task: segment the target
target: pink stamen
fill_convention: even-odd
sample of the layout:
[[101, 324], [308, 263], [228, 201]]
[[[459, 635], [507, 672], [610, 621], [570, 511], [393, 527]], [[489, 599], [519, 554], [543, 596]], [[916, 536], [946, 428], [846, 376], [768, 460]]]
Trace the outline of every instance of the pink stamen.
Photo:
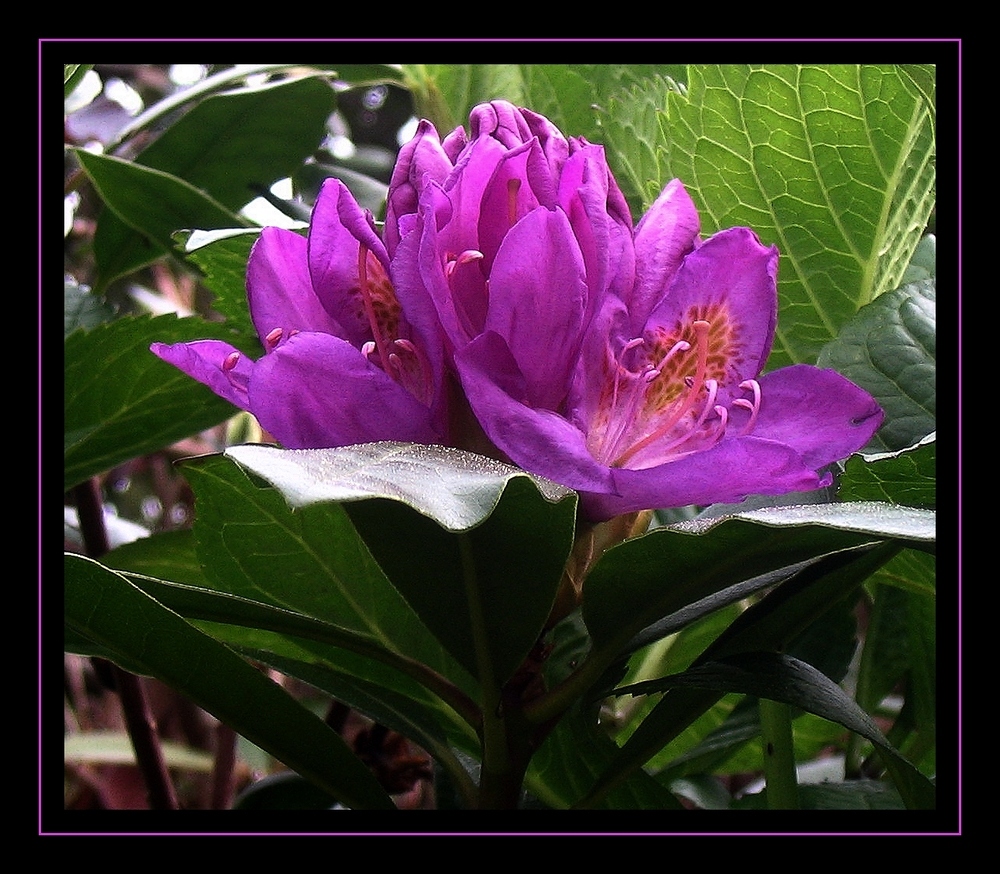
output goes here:
[[235, 368], [240, 358], [240, 352], [235, 351], [228, 354], [223, 361], [222, 366], [223, 372], [228, 373]]
[[274, 349], [280, 341], [284, 331], [280, 327], [276, 327], [269, 332], [265, 337], [265, 343], [268, 349]]
[[697, 354], [696, 372], [690, 384], [688, 392], [677, 405], [674, 411], [665, 422], [660, 425], [651, 433], [635, 443], [615, 459], [611, 466], [622, 467], [640, 451], [669, 433], [681, 419], [686, 414], [694, 407], [705, 381], [707, 369], [709, 322], [702, 320], [696, 320], [691, 324], [696, 334]]
[[748, 434], [754, 427], [756, 423], [761, 401], [761, 391], [759, 383], [756, 379], [749, 379], [740, 383], [740, 388], [753, 391], [754, 398], [752, 402], [742, 398], [733, 401], [733, 405], [749, 410], [751, 415], [748, 421], [740, 433], [740, 437]]

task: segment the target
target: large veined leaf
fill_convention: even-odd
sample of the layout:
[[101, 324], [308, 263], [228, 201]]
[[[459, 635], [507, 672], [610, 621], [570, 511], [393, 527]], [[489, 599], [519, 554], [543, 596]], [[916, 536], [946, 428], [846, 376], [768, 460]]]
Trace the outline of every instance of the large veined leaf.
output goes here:
[[348, 806], [363, 809], [396, 809], [393, 803], [375, 779], [338, 734], [249, 663], [160, 604], [117, 573], [86, 557], [66, 554], [64, 565], [65, 597], [65, 621], [68, 629], [102, 646], [113, 658], [164, 681]]
[[706, 232], [739, 224], [753, 228], [765, 243], [776, 243], [782, 253], [779, 281], [781, 312], [770, 366], [814, 361], [820, 349], [859, 308], [898, 286], [934, 205], [935, 163], [934, 110], [907, 70], [896, 66], [835, 64], [831, 65], [690, 65], [686, 96], [670, 92], [663, 122], [665, 178], [678, 177], [688, 186], [699, 207]]

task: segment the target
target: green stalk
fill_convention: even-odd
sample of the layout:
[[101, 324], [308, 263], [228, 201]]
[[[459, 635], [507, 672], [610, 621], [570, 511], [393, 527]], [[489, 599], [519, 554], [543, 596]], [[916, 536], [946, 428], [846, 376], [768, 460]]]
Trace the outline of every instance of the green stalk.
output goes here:
[[790, 705], [760, 698], [759, 710], [764, 758], [764, 771], [767, 789], [766, 793], [768, 808], [774, 810], [793, 810], [799, 808], [798, 788], [795, 764]]
[[488, 647], [485, 618], [482, 609], [482, 600], [472, 547], [467, 534], [459, 534], [458, 540], [476, 660], [477, 672], [482, 698], [482, 740], [483, 752], [480, 782], [480, 808], [503, 807], [502, 799], [506, 794], [506, 776], [510, 770], [505, 721], [502, 706], [502, 694], [495, 675]]

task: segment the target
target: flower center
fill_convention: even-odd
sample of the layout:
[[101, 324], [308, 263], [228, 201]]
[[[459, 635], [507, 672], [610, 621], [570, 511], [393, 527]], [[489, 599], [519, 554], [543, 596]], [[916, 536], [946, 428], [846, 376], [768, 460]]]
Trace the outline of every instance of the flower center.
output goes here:
[[[733, 338], [723, 311], [690, 320], [681, 338], [638, 338], [627, 341], [612, 362], [599, 411], [600, 420], [590, 442], [594, 457], [608, 466], [643, 469], [713, 447], [726, 433], [731, 407], [746, 409], [750, 415], [740, 434], [747, 434], [755, 425], [761, 399], [760, 384], [754, 379], [741, 381], [739, 388], [751, 394], [724, 402], [727, 368], [733, 357]], [[627, 366], [637, 358], [645, 362], [636, 368]]]
[[429, 363], [421, 350], [410, 340], [399, 336], [401, 317], [401, 309], [390, 281], [382, 265], [363, 244], [359, 247], [358, 264], [359, 290], [373, 339], [364, 343], [359, 351], [370, 360], [376, 357], [375, 364], [426, 405], [430, 404], [434, 388]]

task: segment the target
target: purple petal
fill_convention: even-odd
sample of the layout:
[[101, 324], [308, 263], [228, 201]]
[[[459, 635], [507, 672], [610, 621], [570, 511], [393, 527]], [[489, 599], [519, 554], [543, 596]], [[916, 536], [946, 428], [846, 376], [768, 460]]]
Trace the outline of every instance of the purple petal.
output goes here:
[[613, 486], [602, 493], [596, 491], [583, 496], [582, 505], [590, 519], [598, 521], [617, 515], [644, 509], [688, 506], [692, 504], [737, 503], [752, 494], [779, 494], [816, 489], [829, 483], [829, 476], [821, 478], [792, 448], [782, 444], [754, 438], [724, 439], [713, 449], [683, 457], [655, 467], [638, 470], [623, 468], [612, 469]]
[[567, 214], [581, 248], [587, 269], [591, 308], [595, 311], [606, 291], [624, 297], [624, 292], [632, 288], [634, 281], [634, 254], [631, 219], [628, 207], [606, 164], [603, 147], [586, 144], [574, 152], [564, 166], [559, 181], [559, 202]]
[[265, 429], [287, 448], [320, 448], [386, 440], [441, 443], [441, 435], [432, 423], [429, 411], [408, 392], [347, 342], [324, 334], [300, 333], [256, 363], [249, 389], [250, 408]]
[[298, 234], [286, 229], [269, 227], [262, 230], [250, 253], [247, 270], [247, 286], [249, 307], [253, 322], [262, 341], [273, 328], [282, 328], [286, 333], [293, 330], [322, 331], [339, 334], [340, 327], [324, 308], [314, 292], [308, 269], [306, 239]]
[[778, 254], [776, 247], [764, 247], [749, 228], [731, 228], [715, 234], [684, 258], [665, 297], [650, 316], [645, 329], [679, 337], [679, 331], [697, 319], [709, 321], [712, 350], [725, 368], [725, 376], [716, 375], [724, 390], [758, 374], [769, 354], [777, 320], [777, 298], [776, 281]]
[[865, 446], [882, 423], [885, 414], [871, 395], [835, 371], [801, 364], [778, 369], [759, 378], [762, 399], [757, 421], [752, 431], [752, 436], [785, 443], [798, 451], [807, 467], [818, 468], [847, 457]]
[[308, 266], [315, 292], [322, 305], [343, 330], [335, 332], [360, 347], [371, 335], [371, 328], [360, 294], [359, 265], [359, 244], [364, 244], [388, 273], [389, 260], [383, 244], [371, 226], [371, 216], [358, 205], [345, 185], [338, 179], [329, 179], [324, 183], [313, 210], [308, 241]]
[[453, 168], [453, 162], [444, 150], [435, 127], [428, 120], [421, 120], [414, 135], [400, 150], [390, 179], [387, 197], [384, 236], [387, 250], [391, 257], [403, 234], [400, 223], [400, 217], [417, 212], [420, 194], [428, 179], [442, 184]]
[[[254, 366], [253, 362], [228, 343], [215, 340], [201, 340], [192, 342], [171, 344], [153, 343], [150, 348], [158, 357], [176, 367], [187, 375], [206, 385], [218, 395], [244, 410], [250, 409], [246, 386]], [[228, 370], [222, 366], [229, 361]]]
[[632, 312], [634, 328], [639, 329], [649, 314], [666, 292], [683, 259], [696, 245], [700, 231], [700, 220], [695, 205], [679, 180], [673, 179], [665, 188], [636, 226], [634, 239], [636, 264], [636, 284], [628, 301]]
[[514, 463], [529, 471], [546, 477], [574, 489], [601, 491], [612, 487], [608, 469], [598, 465], [588, 451], [582, 432], [560, 416], [550, 411], [531, 407], [528, 403], [528, 387], [509, 349], [498, 334], [486, 332], [455, 354], [455, 362], [467, 397], [479, 421], [490, 438]]
[[532, 406], [556, 409], [565, 397], [579, 348], [587, 302], [587, 287], [583, 260], [568, 220], [562, 210], [550, 210], [540, 207], [521, 220], [504, 238], [490, 277], [489, 308], [485, 329], [495, 331], [505, 340], [527, 381]]
[[507, 233], [518, 220], [541, 204], [548, 207], [555, 206], [555, 193], [551, 178], [547, 177], [544, 159], [535, 140], [526, 145], [510, 151], [502, 157], [484, 190], [478, 207], [477, 248], [484, 254], [482, 269], [489, 275], [499, 247]]

